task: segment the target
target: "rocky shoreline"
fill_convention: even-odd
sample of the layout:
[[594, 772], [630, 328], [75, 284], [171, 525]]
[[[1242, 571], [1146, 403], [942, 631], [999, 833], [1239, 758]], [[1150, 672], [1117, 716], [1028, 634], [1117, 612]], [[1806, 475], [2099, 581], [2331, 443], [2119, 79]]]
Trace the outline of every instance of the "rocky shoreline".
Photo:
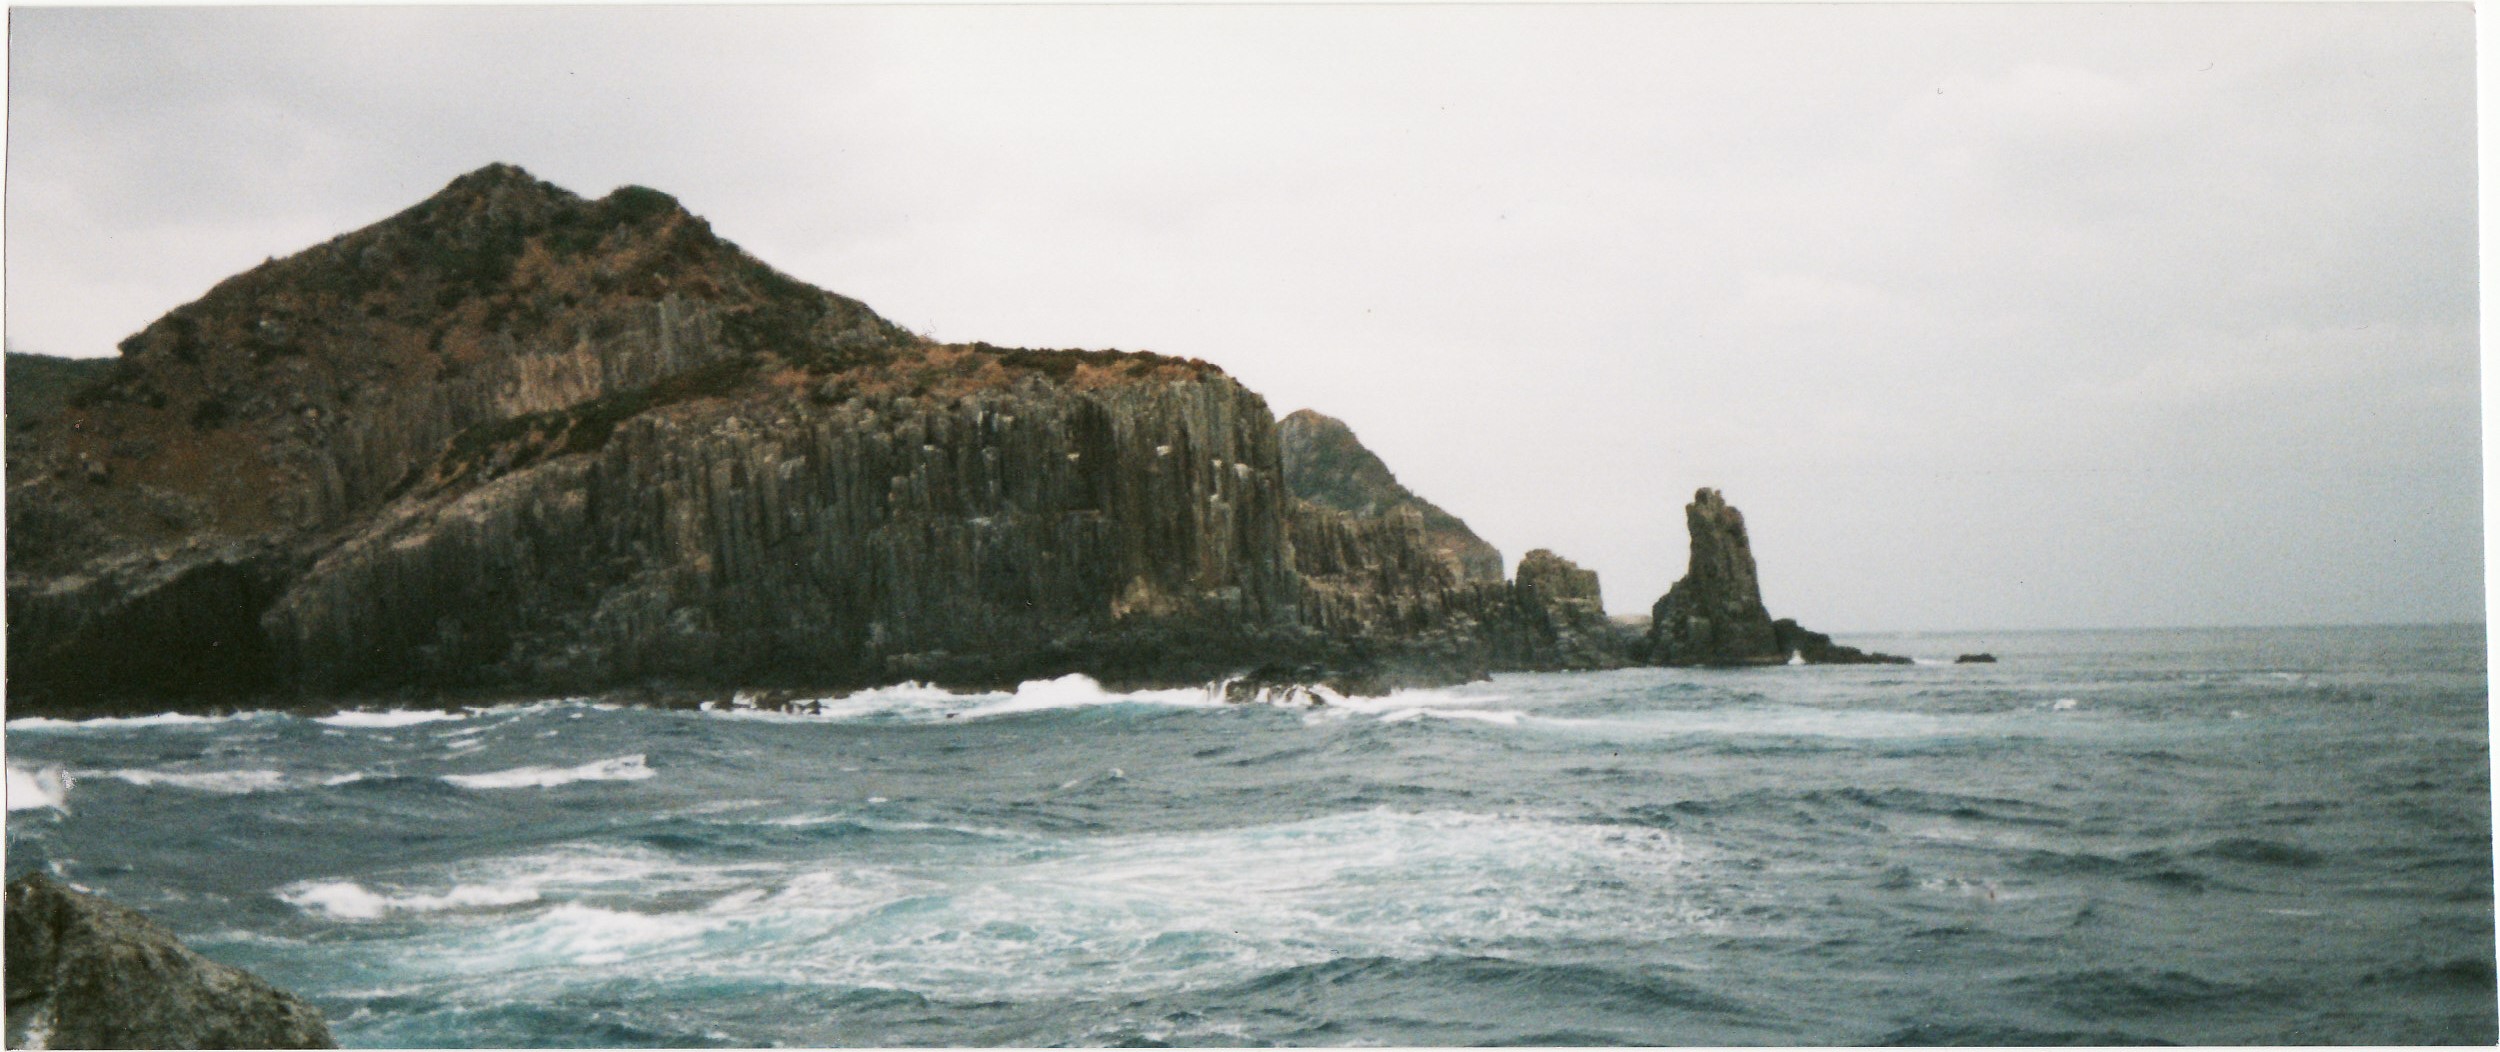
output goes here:
[[1462, 681], [1501, 671], [1878, 660], [1763, 613], [1740, 517], [1707, 489], [1689, 512], [1695, 561], [1643, 635], [1606, 618], [1596, 575], [1541, 549], [1505, 579], [1501, 554], [1447, 512], [1405, 489], [1340, 421], [1304, 410], [1279, 420], [1260, 397], [1206, 362], [1140, 353], [1029, 350], [926, 341], [849, 299], [790, 280], [726, 242], [665, 194], [632, 187], [589, 201], [500, 164], [469, 174], [403, 214], [229, 279], [131, 338], [99, 376], [10, 357], [39, 396], [13, 400], [8, 428], [8, 645], [11, 715], [291, 705], [313, 698], [451, 699], [569, 694], [721, 697], [728, 690], [831, 693], [910, 680], [974, 690], [1081, 672], [1115, 688], [1249, 681], [1327, 683], [1348, 694]]

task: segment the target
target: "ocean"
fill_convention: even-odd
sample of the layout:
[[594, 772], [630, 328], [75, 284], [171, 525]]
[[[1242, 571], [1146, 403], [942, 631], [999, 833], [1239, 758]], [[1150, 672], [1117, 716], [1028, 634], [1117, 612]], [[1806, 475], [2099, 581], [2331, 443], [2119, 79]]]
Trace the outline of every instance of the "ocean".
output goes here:
[[[904, 686], [828, 701], [816, 713], [632, 708], [565, 699], [474, 710], [8, 721], [7, 868], [46, 870], [153, 915], [202, 953], [249, 968], [320, 1006], [346, 1045], [1647, 1044], [2495, 1042], [2496, 1028], [2488, 683], [2483, 626], [1859, 635], [1843, 643], [1920, 657], [1921, 665], [1515, 675], [1374, 699], [1224, 705], [1202, 689], [1114, 694], [1076, 677], [975, 696]], [[1950, 664], [1983, 649], [2000, 664]]]

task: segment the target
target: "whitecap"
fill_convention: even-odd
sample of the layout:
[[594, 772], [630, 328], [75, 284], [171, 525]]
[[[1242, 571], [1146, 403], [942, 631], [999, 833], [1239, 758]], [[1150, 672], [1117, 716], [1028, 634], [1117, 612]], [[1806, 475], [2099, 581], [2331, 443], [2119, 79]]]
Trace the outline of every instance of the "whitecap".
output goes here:
[[355, 710], [339, 712], [330, 716], [316, 718], [314, 722], [341, 728], [393, 728], [433, 722], [467, 719], [467, 714], [434, 710], [415, 710], [399, 709], [378, 711]]
[[545, 788], [585, 781], [630, 781], [650, 778], [655, 773], [647, 766], [645, 754], [634, 754], [594, 762], [570, 768], [524, 767], [486, 773], [443, 775], [442, 780], [453, 785], [470, 789]]
[[1525, 710], [1488, 707], [1496, 703], [1510, 700], [1507, 695], [1492, 693], [1477, 694], [1438, 689], [1396, 690], [1383, 697], [1351, 698], [1335, 697], [1327, 703], [1329, 708], [1344, 713], [1374, 715], [1383, 723], [1396, 724], [1427, 718], [1471, 721], [1506, 726], [1516, 726], [1529, 715]]
[[6, 810], [12, 812], [47, 808], [66, 811], [66, 799], [73, 777], [57, 765], [28, 769], [12, 763], [6, 766]]
[[784, 711], [757, 708], [742, 704], [743, 694], [730, 705], [697, 710], [708, 717], [800, 723], [824, 720], [895, 720], [926, 723], [953, 719], [971, 720], [1055, 710], [1127, 704], [1179, 707], [1219, 707], [1225, 704], [1222, 685], [1120, 692], [1108, 690], [1086, 674], [1072, 674], [1054, 679], [1026, 681], [1011, 692], [958, 693], [914, 681], [856, 692], [842, 697], [795, 701]]
[[174, 712], [146, 716], [128, 717], [96, 717], [84, 719], [61, 719], [49, 717], [25, 717], [6, 721], [5, 728], [10, 733], [49, 731], [110, 731], [161, 728], [196, 728], [271, 715], [265, 712], [251, 712], [214, 716], [205, 716]]
[[286, 776], [277, 770], [257, 769], [218, 771], [173, 771], [146, 769], [116, 769], [84, 772], [90, 776], [114, 779], [142, 787], [160, 786], [227, 795], [261, 792], [281, 788], [286, 784]]
[[529, 903], [539, 900], [539, 889], [533, 884], [479, 885], [457, 886], [442, 894], [377, 892], [354, 881], [306, 881], [280, 889], [275, 896], [301, 910], [339, 920], [372, 920], [394, 912], [432, 912], [453, 909], [495, 908]]
[[1224, 704], [1219, 688], [1203, 687], [1117, 692], [1108, 691], [1092, 678], [1081, 674], [1072, 674], [1049, 680], [1027, 681], [1019, 685], [1012, 696], [967, 710], [963, 718], [981, 718], [1011, 714], [1118, 704], [1141, 704], [1186, 707], [1216, 707]]

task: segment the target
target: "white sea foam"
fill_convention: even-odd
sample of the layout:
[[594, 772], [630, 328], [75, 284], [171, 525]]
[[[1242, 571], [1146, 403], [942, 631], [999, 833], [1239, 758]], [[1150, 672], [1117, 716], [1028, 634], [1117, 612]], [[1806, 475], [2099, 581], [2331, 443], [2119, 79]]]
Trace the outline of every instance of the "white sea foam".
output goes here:
[[594, 762], [570, 768], [524, 767], [486, 773], [444, 775], [441, 780], [459, 787], [471, 789], [544, 788], [585, 781], [630, 781], [650, 778], [655, 773], [647, 766], [645, 754], [634, 754]]
[[1344, 697], [1331, 694], [1323, 698], [1326, 704], [1307, 713], [1305, 722], [1320, 722], [1358, 716], [1373, 716], [1383, 723], [1404, 723], [1422, 719], [1461, 720], [1515, 727], [1531, 715], [1522, 709], [1489, 707], [1512, 699], [1500, 693], [1475, 693], [1442, 689], [1397, 690], [1381, 697]]
[[279, 889], [275, 896], [308, 914], [335, 920], [371, 920], [393, 914], [473, 910], [504, 910], [546, 901], [561, 902], [583, 897], [654, 896], [729, 891], [755, 879], [754, 866], [691, 866], [675, 863], [666, 853], [636, 848], [602, 848], [574, 845], [542, 853], [467, 861], [444, 867], [394, 872], [385, 878], [305, 880]]
[[1221, 685], [1172, 689], [1111, 692], [1086, 675], [1072, 674], [1054, 679], [1023, 682], [1012, 692], [959, 693], [915, 682], [860, 691], [843, 697], [806, 700], [793, 703], [787, 711], [753, 708], [736, 698], [731, 706], [700, 710], [707, 716], [775, 722], [808, 722], [822, 720], [888, 720], [910, 722], [981, 719], [1052, 710], [1123, 704], [1187, 707], [1216, 707], [1224, 704]]
[[214, 771], [175, 771], [144, 769], [115, 769], [83, 772], [87, 776], [115, 779], [141, 787], [162, 786], [202, 792], [229, 795], [267, 791], [285, 787], [288, 778], [280, 771], [265, 769]]
[[273, 714], [262, 712], [250, 712], [216, 716], [205, 716], [172, 712], [148, 716], [128, 717], [98, 717], [83, 719], [59, 719], [48, 717], [26, 717], [7, 721], [5, 726], [8, 733], [52, 731], [114, 731], [165, 728], [201, 728], [230, 722], [260, 718]]
[[461, 720], [468, 718], [465, 713], [430, 710], [414, 710], [401, 709], [377, 711], [354, 710], [340, 712], [330, 716], [316, 718], [314, 722], [341, 728], [393, 728], [433, 722]]
[[[665, 968], [673, 975], [751, 975], [759, 960], [813, 983], [1024, 999], [1076, 995], [1086, 990], [1229, 982], [1279, 968], [1349, 956], [1430, 956], [1521, 939], [1656, 938], [1718, 924], [1677, 875], [1692, 861], [1688, 848], [1669, 831], [1514, 816], [1374, 810], [1262, 826], [1073, 839], [1034, 836], [950, 842], [919, 853], [908, 866], [852, 856], [707, 868], [646, 857], [647, 870], [600, 892], [555, 859], [543, 860], [542, 907], [526, 906], [484, 928], [445, 929], [403, 959], [452, 981], [533, 986], [614, 975], [616, 966]], [[461, 882], [503, 885], [512, 877], [469, 872]], [[363, 899], [334, 891], [346, 909], [371, 908]]]
[[29, 769], [13, 763], [6, 765], [6, 811], [13, 812], [46, 808], [66, 811], [66, 800], [73, 778], [59, 766], [48, 766]]
[[441, 894], [378, 892], [354, 881], [310, 881], [279, 889], [277, 898], [308, 912], [339, 920], [372, 920], [394, 912], [432, 912], [441, 910], [504, 907], [537, 901], [540, 893], [534, 884], [459, 886]]

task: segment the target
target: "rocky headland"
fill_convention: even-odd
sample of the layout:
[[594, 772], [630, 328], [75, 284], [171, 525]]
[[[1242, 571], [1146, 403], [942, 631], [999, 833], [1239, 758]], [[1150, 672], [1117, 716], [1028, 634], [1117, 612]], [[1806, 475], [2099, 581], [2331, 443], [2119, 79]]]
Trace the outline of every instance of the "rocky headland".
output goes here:
[[284, 1049], [337, 1047], [319, 1010], [243, 970], [202, 958], [182, 945], [170, 932], [134, 911], [67, 888], [38, 873], [11, 880], [6, 889], [6, 1027], [8, 1048]]
[[1306, 410], [1278, 421], [1263, 399], [1208, 363], [1141, 352], [1036, 350], [930, 341], [751, 258], [665, 194], [632, 186], [590, 201], [501, 164], [470, 173], [406, 212], [231, 278], [132, 336], [101, 370], [10, 358], [7, 648], [12, 713], [371, 697], [418, 699], [616, 691], [837, 690], [909, 680], [976, 689], [1081, 671], [1114, 686], [1293, 681], [1363, 692], [1519, 670], [1746, 663], [1801, 652], [1807, 661], [1873, 659], [1763, 615], [1739, 516], [1719, 501], [1693, 514], [1694, 566], [1645, 639], [1605, 617], [1595, 574], [1539, 549], [1506, 580], [1500, 554], [1449, 513], [1412, 493], [1340, 421]]

